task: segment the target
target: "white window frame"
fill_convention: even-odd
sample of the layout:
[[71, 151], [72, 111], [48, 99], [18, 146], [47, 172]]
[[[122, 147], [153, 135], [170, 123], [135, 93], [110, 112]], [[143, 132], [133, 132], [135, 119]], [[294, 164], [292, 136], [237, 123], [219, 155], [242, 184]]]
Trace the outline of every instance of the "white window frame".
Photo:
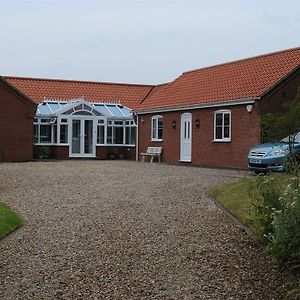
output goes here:
[[[62, 115], [64, 116], [59, 116], [57, 119], [57, 145], [60, 145], [64, 146], [69, 145], [69, 141], [68, 143], [69, 138], [67, 135], [67, 142], [63, 143], [61, 142], [60, 137], [60, 128], [61, 130], [60, 126], [63, 125], [67, 125], [67, 134], [70, 134], [68, 133], [69, 129], [69, 116], [66, 116]], [[62, 119], [64, 120], [68, 120], [66, 121], [62, 121]]]
[[[231, 142], [231, 129], [232, 125], [231, 120], [231, 110], [218, 110], [214, 112], [214, 142]], [[222, 114], [222, 137], [221, 139], [216, 137], [216, 124], [217, 116], [218, 114]], [[224, 116], [225, 114], [229, 114], [229, 137], [224, 137], [224, 127], [225, 129], [224, 122]]]
[[[34, 120], [33, 125], [38, 127], [38, 133], [37, 142], [33, 143], [36, 145], [43, 145], [47, 146], [55, 144], [54, 143], [54, 128], [53, 123], [50, 122], [51, 118], [47, 117], [35, 117]], [[51, 134], [51, 141], [49, 142], [41, 142], [40, 139], [41, 139], [40, 132], [40, 126], [43, 125], [50, 126]], [[47, 120], [45, 119], [50, 120], [50, 121], [46, 122], [41, 120]]]
[[[161, 115], [156, 115], [152, 117], [151, 122], [151, 141], [163, 141], [163, 138], [158, 138], [158, 123], [159, 119], [162, 119], [163, 122], [163, 116]], [[155, 120], [156, 124], [156, 129], [154, 133], [153, 132], [153, 124]], [[162, 129], [163, 131], [163, 128]], [[163, 137], [163, 134], [162, 135]]]

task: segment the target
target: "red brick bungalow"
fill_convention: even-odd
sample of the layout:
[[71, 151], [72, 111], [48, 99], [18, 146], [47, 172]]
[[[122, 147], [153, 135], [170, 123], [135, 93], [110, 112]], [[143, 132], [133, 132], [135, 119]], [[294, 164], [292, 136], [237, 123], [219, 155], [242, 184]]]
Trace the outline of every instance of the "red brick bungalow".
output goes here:
[[33, 122], [36, 111], [37, 104], [22, 93], [21, 93], [5, 80], [0, 77], [0, 161], [24, 161], [32, 159], [33, 145]]
[[300, 82], [300, 47], [287, 50], [186, 72], [170, 83], [156, 86], [139, 106], [137, 111], [138, 117], [139, 138], [138, 151], [143, 152], [150, 146], [159, 146], [163, 147], [162, 161], [172, 163], [187, 163], [195, 165], [225, 167], [246, 168], [247, 162], [247, 155], [251, 147], [261, 142], [261, 117], [263, 113], [281, 111], [284, 103], [294, 99], [299, 92]]
[[163, 146], [162, 161], [170, 163], [179, 163], [208, 166], [245, 168], [249, 149], [254, 145], [261, 143], [261, 117], [263, 113], [281, 111], [283, 104], [295, 98], [300, 84], [300, 47], [278, 52], [186, 72], [170, 83], [155, 86], [117, 83], [105, 83], [63, 80], [14, 77], [0, 77], [0, 154], [3, 160], [28, 160], [32, 158], [33, 142], [37, 151], [45, 146], [51, 149], [51, 157], [63, 159], [77, 157], [86, 158], [91, 157], [104, 158], [111, 157], [138, 158], [138, 153], [143, 152], [150, 146]]

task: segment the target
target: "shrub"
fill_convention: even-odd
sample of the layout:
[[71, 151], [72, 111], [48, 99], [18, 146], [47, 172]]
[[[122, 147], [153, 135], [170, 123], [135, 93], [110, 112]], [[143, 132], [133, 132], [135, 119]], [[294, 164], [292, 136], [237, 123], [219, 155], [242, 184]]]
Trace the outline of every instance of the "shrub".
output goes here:
[[251, 220], [255, 231], [259, 239], [265, 246], [265, 250], [274, 256], [281, 262], [287, 262], [300, 261], [300, 191], [299, 178], [296, 176], [266, 176], [258, 178], [256, 185], [255, 192], [251, 194], [254, 199], [254, 213]]

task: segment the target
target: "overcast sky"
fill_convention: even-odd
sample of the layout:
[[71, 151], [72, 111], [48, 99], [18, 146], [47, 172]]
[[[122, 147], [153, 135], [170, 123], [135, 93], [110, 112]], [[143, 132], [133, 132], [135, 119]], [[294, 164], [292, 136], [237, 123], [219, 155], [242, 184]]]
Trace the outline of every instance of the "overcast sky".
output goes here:
[[0, 0], [0, 25], [1, 29], [0, 58], [0, 75], [7, 75], [87, 80], [155, 84], [171, 81], [185, 71], [237, 59], [283, 49], [300, 46], [300, 0], [295, 0]]

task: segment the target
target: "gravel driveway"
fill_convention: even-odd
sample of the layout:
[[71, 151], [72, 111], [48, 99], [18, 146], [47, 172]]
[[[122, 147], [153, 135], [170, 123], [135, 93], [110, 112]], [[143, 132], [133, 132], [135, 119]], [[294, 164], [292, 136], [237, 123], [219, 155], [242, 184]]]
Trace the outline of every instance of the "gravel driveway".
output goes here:
[[279, 299], [275, 288], [281, 284], [280, 271], [271, 259], [263, 257], [252, 241], [221, 212], [205, 194], [213, 185], [243, 177], [245, 172], [174, 166], [155, 163], [140, 163], [125, 161], [62, 161], [56, 162], [3, 163], [0, 167], [0, 199], [21, 214], [26, 224], [17, 231], [0, 241], [0, 299], [199, 299]]

